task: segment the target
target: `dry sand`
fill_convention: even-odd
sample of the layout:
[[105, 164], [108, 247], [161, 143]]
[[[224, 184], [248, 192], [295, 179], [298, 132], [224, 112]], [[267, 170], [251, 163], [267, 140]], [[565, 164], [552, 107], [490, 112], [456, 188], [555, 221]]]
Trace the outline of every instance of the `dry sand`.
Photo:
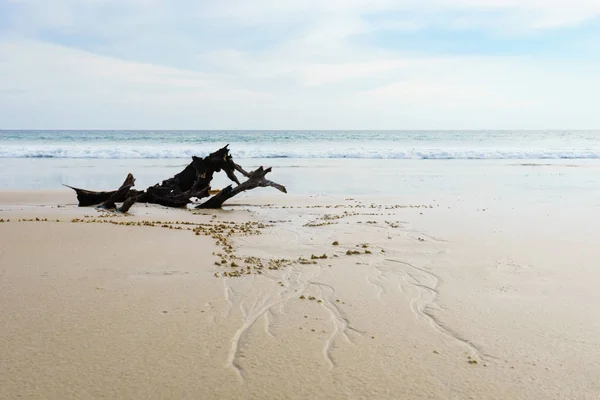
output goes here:
[[[596, 208], [577, 211], [550, 206], [521, 208], [484, 204], [386, 199], [273, 196], [250, 196], [252, 204], [242, 200], [225, 210], [196, 213], [136, 205], [127, 217], [74, 207], [71, 192], [0, 192], [0, 258], [0, 303], [2, 307], [0, 373], [0, 398], [63, 399], [225, 399], [236, 398], [261, 399], [598, 399], [600, 395], [600, 292], [596, 288], [600, 275]], [[145, 227], [143, 221], [162, 221]], [[325, 254], [327, 259], [310, 259]]]

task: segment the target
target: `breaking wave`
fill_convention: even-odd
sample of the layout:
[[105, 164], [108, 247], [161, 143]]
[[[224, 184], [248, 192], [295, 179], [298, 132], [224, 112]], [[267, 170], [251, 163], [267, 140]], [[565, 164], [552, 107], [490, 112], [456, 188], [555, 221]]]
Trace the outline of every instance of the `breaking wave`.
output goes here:
[[[293, 159], [363, 159], [464, 160], [489, 160], [576, 159], [600, 159], [600, 149], [562, 148], [507, 148], [479, 147], [430, 147], [426, 148], [404, 147], [396, 143], [394, 146], [382, 143], [375, 145], [362, 145], [358, 143], [321, 143], [310, 145], [304, 143], [300, 145], [252, 145], [237, 143], [231, 145], [233, 157], [240, 159], [288, 158]], [[67, 158], [80, 159], [84, 158], [95, 159], [166, 159], [189, 158], [193, 155], [203, 156], [216, 149], [215, 144], [205, 145], [166, 145], [134, 146], [116, 142], [90, 146], [79, 143], [71, 145], [63, 143], [57, 144], [34, 144], [20, 145], [12, 143], [0, 146], [0, 158]]]

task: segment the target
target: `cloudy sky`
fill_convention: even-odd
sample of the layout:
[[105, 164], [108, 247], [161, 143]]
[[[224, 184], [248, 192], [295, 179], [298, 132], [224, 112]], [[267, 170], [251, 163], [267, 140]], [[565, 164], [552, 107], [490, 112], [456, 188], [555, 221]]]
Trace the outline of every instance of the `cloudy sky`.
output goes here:
[[0, 0], [0, 129], [539, 129], [600, 128], [600, 0]]

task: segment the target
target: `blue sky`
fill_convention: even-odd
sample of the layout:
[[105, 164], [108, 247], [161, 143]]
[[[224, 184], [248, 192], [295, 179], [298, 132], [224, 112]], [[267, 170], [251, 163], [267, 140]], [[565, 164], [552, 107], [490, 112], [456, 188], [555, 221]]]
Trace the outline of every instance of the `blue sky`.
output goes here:
[[295, 0], [55, 0], [0, 0], [0, 129], [582, 129], [600, 128], [600, 116], [596, 97], [600, 90], [600, 0]]

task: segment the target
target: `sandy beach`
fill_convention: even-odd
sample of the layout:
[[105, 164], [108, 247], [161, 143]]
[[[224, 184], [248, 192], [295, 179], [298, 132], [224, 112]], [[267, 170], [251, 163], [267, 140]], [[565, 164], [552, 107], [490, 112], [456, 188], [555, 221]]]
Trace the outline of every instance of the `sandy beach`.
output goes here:
[[212, 0], [0, 0], [0, 400], [600, 400], [600, 115], [597, 94], [600, 90], [600, 0], [294, 0], [272, 1]]
[[554, 204], [536, 206], [499, 201], [412, 198], [250, 195], [233, 201], [223, 210], [197, 213], [136, 204], [129, 216], [76, 207], [73, 193], [61, 191], [0, 192], [0, 296], [2, 307], [0, 377], [0, 398], [57, 399], [93, 398], [132, 399], [301, 399], [597, 399], [600, 392], [600, 321], [597, 262], [600, 256], [597, 206], [559, 207]]

